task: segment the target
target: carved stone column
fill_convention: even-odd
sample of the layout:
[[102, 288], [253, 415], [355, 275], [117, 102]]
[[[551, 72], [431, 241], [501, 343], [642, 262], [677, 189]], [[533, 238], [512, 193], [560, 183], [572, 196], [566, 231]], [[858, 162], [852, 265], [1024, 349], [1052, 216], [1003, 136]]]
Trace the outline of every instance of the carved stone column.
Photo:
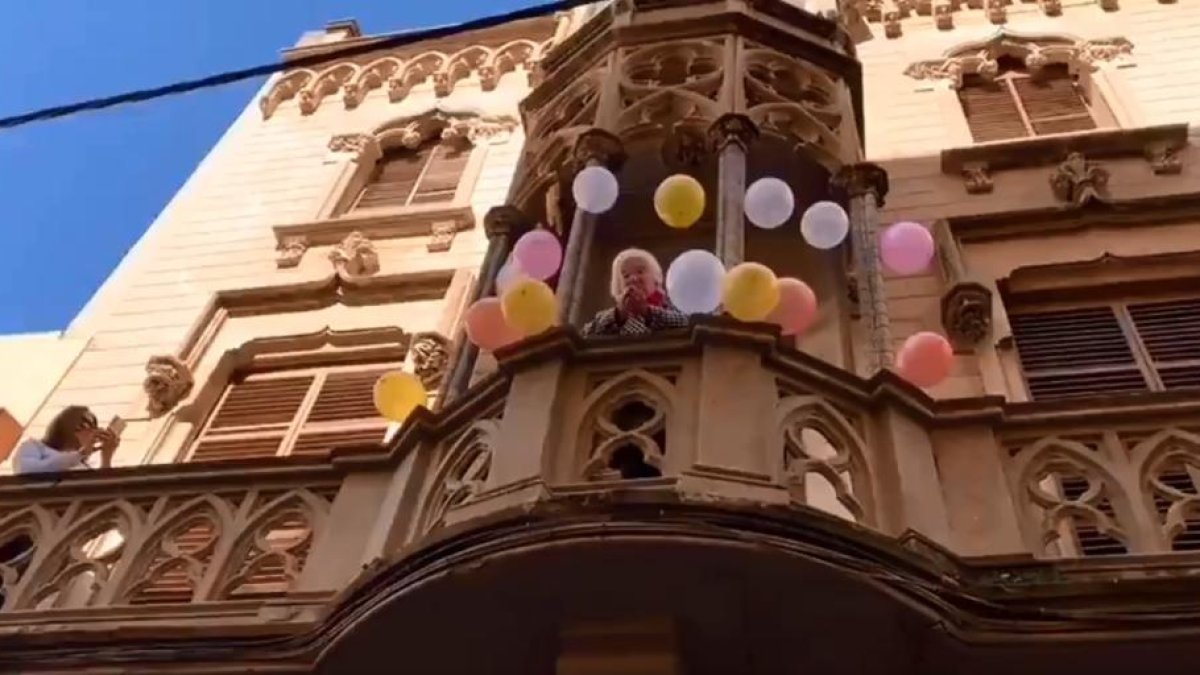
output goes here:
[[709, 130], [710, 141], [719, 157], [719, 166], [717, 196], [716, 254], [728, 268], [744, 261], [745, 221], [743, 211], [746, 186], [747, 149], [758, 137], [758, 129], [748, 117], [738, 114], [726, 114], [716, 120]]
[[946, 221], [938, 221], [934, 226], [934, 236], [937, 244], [938, 258], [945, 284], [941, 299], [941, 315], [944, 331], [957, 349], [972, 349], [987, 337], [991, 331], [993, 297], [990, 289], [970, 275], [965, 265], [959, 245]]
[[879, 166], [869, 163], [860, 163], [843, 167], [831, 178], [831, 186], [848, 197], [851, 234], [854, 254], [854, 272], [862, 320], [867, 328], [867, 359], [860, 373], [868, 377], [877, 371], [890, 366], [894, 358], [886, 291], [877, 245], [878, 209], [883, 205], [888, 189], [888, 174]]
[[[468, 306], [482, 298], [493, 294], [497, 275], [507, 258], [514, 240], [530, 227], [528, 219], [517, 207], [505, 205], [491, 208], [484, 217], [484, 225], [488, 240], [488, 246], [475, 287], [471, 294]], [[478, 348], [466, 341], [452, 361], [449, 377], [445, 379], [443, 400], [448, 401], [460, 396], [470, 386], [470, 377], [478, 357]]]
[[[562, 267], [559, 276], [557, 293], [560, 309], [562, 323], [574, 323], [581, 308], [584, 282], [586, 278], [597, 216], [586, 212], [576, 207], [570, 231], [566, 243]], [[591, 129], [580, 136], [575, 146], [572, 165], [572, 174], [589, 166], [605, 166], [616, 173], [626, 158], [620, 139], [601, 129]]]

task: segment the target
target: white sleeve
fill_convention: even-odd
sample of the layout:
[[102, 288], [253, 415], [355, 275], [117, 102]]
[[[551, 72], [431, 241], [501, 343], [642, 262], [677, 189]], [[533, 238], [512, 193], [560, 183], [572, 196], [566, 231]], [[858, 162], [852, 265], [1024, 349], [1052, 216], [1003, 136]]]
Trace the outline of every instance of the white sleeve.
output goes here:
[[14, 472], [19, 475], [66, 471], [74, 468], [81, 463], [81, 454], [76, 451], [58, 451], [48, 447], [41, 443], [27, 441], [18, 448], [14, 461]]

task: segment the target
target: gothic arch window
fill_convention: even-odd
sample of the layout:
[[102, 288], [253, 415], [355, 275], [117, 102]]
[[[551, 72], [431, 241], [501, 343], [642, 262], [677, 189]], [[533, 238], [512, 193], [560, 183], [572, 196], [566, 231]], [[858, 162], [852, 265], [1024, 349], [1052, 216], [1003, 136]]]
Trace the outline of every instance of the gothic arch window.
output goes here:
[[436, 138], [422, 141], [415, 147], [399, 145], [383, 150], [379, 159], [353, 202], [352, 211], [383, 207], [401, 207], [422, 204], [452, 203], [470, 156], [471, 146], [466, 143], [449, 142]]

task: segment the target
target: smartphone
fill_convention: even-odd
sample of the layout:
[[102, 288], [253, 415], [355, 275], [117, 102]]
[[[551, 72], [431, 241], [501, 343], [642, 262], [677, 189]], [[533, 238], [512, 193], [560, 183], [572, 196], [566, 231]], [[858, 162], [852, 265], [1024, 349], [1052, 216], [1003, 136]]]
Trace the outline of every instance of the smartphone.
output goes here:
[[123, 433], [128, 423], [119, 415], [115, 415], [111, 420], [107, 428], [115, 435], [119, 437]]

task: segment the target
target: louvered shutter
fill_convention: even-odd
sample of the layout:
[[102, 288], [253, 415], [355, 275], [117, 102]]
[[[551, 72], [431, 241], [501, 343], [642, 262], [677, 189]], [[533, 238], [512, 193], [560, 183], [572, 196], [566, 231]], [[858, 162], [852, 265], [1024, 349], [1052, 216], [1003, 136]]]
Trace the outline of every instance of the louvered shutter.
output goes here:
[[1040, 313], [1013, 314], [1010, 319], [1021, 362], [1032, 398], [1041, 400], [1109, 393], [1147, 390], [1147, 384], [1114, 311], [1110, 306]]
[[404, 206], [408, 204], [423, 170], [436, 146], [426, 145], [414, 150], [404, 148], [388, 150], [378, 162], [371, 177], [365, 186], [355, 206], [355, 209], [391, 206]]
[[435, 147], [428, 165], [411, 200], [412, 204], [442, 203], [452, 201], [465, 168], [470, 153], [468, 148], [456, 148], [444, 143]]
[[1012, 82], [1036, 136], [1040, 135], [1096, 129], [1096, 123], [1074, 79], [1063, 64], [1054, 64], [1044, 68], [1036, 78], [1025, 76], [1014, 78]]
[[1028, 133], [1015, 100], [1006, 81], [999, 80], [988, 82], [977, 76], [968, 76], [959, 90], [958, 95], [973, 138], [976, 142], [994, 141], [1025, 137]]
[[378, 414], [374, 404], [374, 385], [378, 378], [391, 369], [376, 367], [365, 370], [337, 371], [326, 374], [314, 403], [309, 411], [299, 434], [290, 449], [290, 454], [324, 454], [336, 447], [372, 443], [382, 443], [387, 427], [387, 421]]
[[1200, 386], [1200, 299], [1182, 300], [1128, 305], [1128, 310], [1139, 337], [1164, 387], [1169, 390], [1179, 388]]
[[233, 383], [229, 386], [193, 450], [190, 461], [208, 461], [275, 456], [291, 428], [313, 384], [315, 375], [307, 374], [288, 377], [261, 377]]
[[[1163, 466], [1157, 476], [1157, 480], [1164, 485], [1184, 494], [1194, 496], [1199, 494], [1187, 464], [1177, 461]], [[1195, 514], [1185, 518], [1185, 528], [1176, 534], [1171, 544], [1172, 551], [1200, 551], [1200, 519]], [[1169, 509], [1175, 502], [1154, 490], [1153, 495], [1154, 507], [1161, 521], [1165, 522]]]

